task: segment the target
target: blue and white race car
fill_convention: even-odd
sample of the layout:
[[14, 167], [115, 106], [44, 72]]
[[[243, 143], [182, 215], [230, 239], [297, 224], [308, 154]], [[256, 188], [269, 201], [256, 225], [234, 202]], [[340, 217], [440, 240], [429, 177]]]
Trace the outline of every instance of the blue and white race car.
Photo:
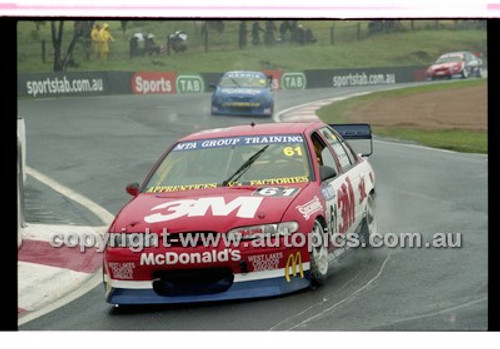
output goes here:
[[272, 116], [274, 108], [274, 98], [271, 89], [271, 82], [269, 77], [265, 74], [261, 72], [251, 71], [231, 71], [223, 74], [213, 93], [212, 98], [211, 110], [213, 115], [253, 115]]

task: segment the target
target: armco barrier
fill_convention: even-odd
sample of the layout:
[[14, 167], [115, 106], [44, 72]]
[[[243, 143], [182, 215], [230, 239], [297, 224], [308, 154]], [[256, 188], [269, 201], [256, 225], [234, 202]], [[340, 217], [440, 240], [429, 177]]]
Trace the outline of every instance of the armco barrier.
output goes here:
[[[169, 71], [162, 72], [140, 71], [138, 72], [79, 72], [57, 73], [27, 73], [18, 75], [18, 97], [36, 97], [85, 96], [121, 94], [154, 94], [177, 93], [198, 93], [210, 91], [210, 84], [216, 84], [222, 73], [181, 73]], [[402, 83], [407, 82], [421, 81], [425, 79], [425, 66], [405, 66], [399, 67], [340, 69], [294, 71], [266, 70], [265, 73], [271, 76], [273, 89], [283, 89], [287, 90], [296, 89], [333, 87], [333, 88]]]

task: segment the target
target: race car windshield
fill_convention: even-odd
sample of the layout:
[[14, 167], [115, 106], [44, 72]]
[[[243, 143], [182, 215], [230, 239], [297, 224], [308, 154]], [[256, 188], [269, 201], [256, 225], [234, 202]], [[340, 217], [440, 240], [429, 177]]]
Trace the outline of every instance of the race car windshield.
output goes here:
[[454, 55], [452, 56], [444, 56], [437, 59], [436, 63], [445, 63], [461, 61], [464, 59], [463, 56], [458, 55]]
[[[144, 192], [151, 193], [179, 191], [212, 188], [226, 186], [231, 187], [248, 185], [252, 186], [269, 185], [280, 185], [310, 182], [310, 163], [307, 150], [302, 135], [267, 135], [263, 136], [247, 136], [211, 139], [177, 143], [159, 165], [144, 188]], [[244, 170], [240, 169], [245, 164]]]
[[222, 77], [221, 81], [220, 81], [219, 85], [223, 87], [235, 87], [256, 88], [262, 88], [267, 86], [267, 81], [264, 77], [250, 76], [252, 77], [244, 76], [229, 76], [227, 77]]

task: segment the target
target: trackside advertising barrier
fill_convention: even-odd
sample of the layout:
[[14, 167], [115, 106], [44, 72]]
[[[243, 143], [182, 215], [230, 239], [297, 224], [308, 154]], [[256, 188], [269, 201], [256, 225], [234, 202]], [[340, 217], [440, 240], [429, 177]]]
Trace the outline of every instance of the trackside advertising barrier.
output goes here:
[[412, 66], [408, 67], [376, 68], [370, 68], [323, 70], [312, 70], [303, 72], [307, 79], [307, 88], [332, 87], [336, 88], [345, 87], [365, 86], [370, 85], [384, 85], [409, 82], [421, 81], [425, 79], [425, 71], [426, 67], [418, 66]]
[[176, 75], [175, 72], [153, 72], [141, 71], [133, 74], [130, 83], [131, 93], [136, 94], [171, 94], [176, 93], [175, 84]]
[[67, 73], [40, 73], [20, 74], [18, 77], [18, 96], [42, 98], [68, 96], [88, 96], [118, 94], [131, 94], [130, 81], [133, 73], [127, 72], [69, 72]]
[[[57, 73], [35, 73], [19, 74], [18, 79], [18, 96], [40, 98], [66, 96], [84, 96], [122, 94], [148, 94], [201, 93], [211, 91], [210, 85], [217, 83], [222, 73], [188, 73], [169, 71], [164, 72], [154, 71], [139, 71], [137, 72], [79, 72]], [[272, 77], [272, 89], [277, 90], [296, 90], [312, 88], [336, 88], [375, 85], [389, 85], [399, 83], [421, 81], [425, 79], [425, 66], [406, 66], [404, 67], [366, 68], [294, 71], [270, 70], [262, 71]]]

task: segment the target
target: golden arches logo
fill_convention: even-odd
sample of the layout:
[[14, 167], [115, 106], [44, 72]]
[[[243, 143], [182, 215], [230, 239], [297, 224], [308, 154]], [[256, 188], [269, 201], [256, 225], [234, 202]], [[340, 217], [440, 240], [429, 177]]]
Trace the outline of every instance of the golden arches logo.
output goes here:
[[295, 256], [293, 253], [289, 255], [285, 268], [285, 278], [287, 282], [291, 282], [290, 271], [290, 265], [292, 269], [292, 275], [294, 278], [297, 274], [297, 266], [299, 269], [299, 274], [301, 278], [304, 278], [304, 275], [302, 259], [301, 254], [300, 252], [296, 252]]

